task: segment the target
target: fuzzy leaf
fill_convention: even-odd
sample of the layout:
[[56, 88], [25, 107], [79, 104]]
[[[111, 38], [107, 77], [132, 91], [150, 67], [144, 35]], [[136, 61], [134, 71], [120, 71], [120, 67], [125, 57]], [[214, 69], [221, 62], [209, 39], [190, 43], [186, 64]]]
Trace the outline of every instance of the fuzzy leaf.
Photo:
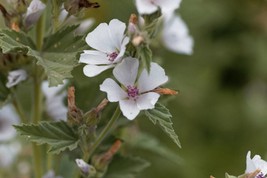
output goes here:
[[138, 173], [139, 173], [149, 166], [150, 166], [150, 163], [143, 159], [136, 157], [124, 157], [117, 155], [113, 158], [113, 159], [104, 178], [135, 178]]
[[154, 125], [159, 124], [159, 125], [164, 132], [172, 139], [177, 146], [181, 147], [181, 145], [177, 135], [174, 130], [172, 126], [173, 124], [171, 118], [172, 116], [169, 111], [166, 107], [158, 103], [157, 102], [154, 109], [152, 109], [145, 111], [145, 115], [149, 118], [149, 120], [153, 122]]
[[144, 45], [146, 44], [139, 46], [137, 49], [138, 54], [138, 58], [141, 60], [148, 72], [150, 72], [150, 65], [152, 61], [152, 52], [148, 45]]
[[68, 126], [66, 122], [62, 121], [58, 122], [41, 122], [38, 124], [23, 124], [19, 126], [14, 126], [19, 133], [30, 141], [35, 142], [38, 144], [47, 144], [51, 146], [51, 148], [47, 151], [58, 154], [66, 149], [73, 150], [78, 147], [79, 140], [78, 135], [75, 134], [72, 129]]

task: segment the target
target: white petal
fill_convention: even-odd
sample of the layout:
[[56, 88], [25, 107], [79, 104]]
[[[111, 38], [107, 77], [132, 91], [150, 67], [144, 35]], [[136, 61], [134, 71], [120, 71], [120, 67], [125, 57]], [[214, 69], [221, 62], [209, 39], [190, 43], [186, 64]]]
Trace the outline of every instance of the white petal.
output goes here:
[[14, 70], [8, 73], [8, 82], [6, 83], [6, 87], [9, 88], [10, 88], [16, 85], [22, 81], [26, 80], [27, 76], [27, 75], [26, 71], [22, 69], [17, 69], [19, 70]]
[[113, 42], [117, 48], [119, 51], [119, 49], [121, 46], [122, 41], [124, 36], [124, 32], [126, 28], [126, 27], [125, 23], [122, 22], [116, 19], [114, 19], [110, 21], [109, 26], [111, 38], [113, 41]]
[[98, 25], [93, 31], [88, 34], [85, 40], [89, 46], [95, 49], [103, 52], [108, 54], [116, 51], [116, 47], [111, 38], [110, 33], [109, 27], [106, 23], [102, 23]]
[[160, 96], [159, 94], [152, 92], [148, 92], [150, 93], [146, 93], [139, 96], [136, 102], [137, 102], [137, 105], [140, 110], [153, 109]]
[[112, 62], [108, 60], [107, 54], [104, 53], [99, 51], [93, 50], [84, 50], [84, 54], [83, 52], [80, 56], [80, 60], [79, 61], [80, 63], [93, 64], [95, 65], [100, 64], [112, 64]]
[[163, 14], [171, 13], [177, 9], [179, 8], [181, 1], [182, 0], [155, 0], [155, 3], [160, 7]]
[[174, 16], [168, 17], [167, 16], [164, 18], [165, 20], [163, 32], [163, 41], [166, 47], [167, 48], [172, 51], [177, 53], [188, 54], [188, 55], [192, 54], [193, 50], [193, 43], [194, 43], [192, 38], [189, 34], [188, 29], [186, 25], [182, 19], [178, 16]]
[[[65, 88], [68, 81], [66, 79], [65, 81], [64, 79], [63, 84], [57, 86], [49, 87], [49, 82], [47, 81], [43, 81], [42, 84], [42, 90], [46, 98], [54, 98], [59, 92]], [[65, 93], [64, 96], [62, 98], [67, 95]]]
[[132, 120], [139, 114], [140, 110], [137, 106], [134, 100], [120, 100], [119, 102], [120, 108], [123, 114], [127, 119]]
[[161, 67], [156, 63], [151, 63], [151, 67], [149, 75], [147, 71], [147, 70], [144, 69], [141, 74], [139, 78], [137, 83], [138, 87], [140, 93], [152, 90], [161, 85], [167, 82], [168, 81], [168, 77], [165, 74], [165, 72], [163, 68]]
[[151, 0], [136, 0], [136, 5], [137, 9], [140, 14], [150, 14], [154, 12], [158, 9], [157, 5], [156, 5], [152, 3], [151, 4]]
[[137, 75], [138, 71], [139, 62], [138, 59], [130, 57], [126, 57], [128, 58], [123, 59], [123, 61], [114, 68], [113, 73], [113, 74], [118, 81], [126, 87], [129, 86], [133, 86], [136, 80]]
[[254, 172], [257, 168], [255, 167], [254, 163], [251, 158], [251, 153], [249, 150], [246, 157], [246, 168], [245, 173], [250, 173]]
[[126, 50], [126, 45], [128, 44], [129, 40], [129, 38], [127, 37], [125, 37], [122, 42], [120, 49], [120, 51], [118, 55], [114, 61], [114, 62], [118, 63], [120, 61], [124, 54]]
[[10, 167], [11, 164], [15, 161], [16, 157], [21, 149], [21, 144], [20, 146], [19, 142], [12, 142], [10, 143], [4, 144], [0, 144], [0, 168], [6, 168]]
[[97, 75], [110, 68], [114, 67], [114, 65], [96, 66], [98, 65], [86, 65], [85, 67], [84, 65], [83, 71], [85, 75], [89, 77], [93, 77]]
[[0, 142], [3, 141], [7, 141], [15, 137], [16, 135], [16, 131], [14, 127], [11, 125], [18, 124], [19, 122], [19, 117], [16, 113], [12, 105], [5, 105], [7, 106], [3, 106], [0, 110]]
[[90, 165], [83, 160], [81, 159], [77, 159], [75, 160], [77, 165], [81, 170], [84, 174], [88, 174], [90, 169]]
[[83, 34], [89, 30], [93, 25], [94, 23], [94, 19], [90, 18], [88, 19], [86, 19], [82, 21], [81, 22], [78, 28], [75, 30], [76, 34]]
[[127, 93], [123, 90], [121, 88], [115, 81], [109, 78], [105, 80], [100, 86], [100, 90], [103, 91], [107, 93], [107, 97], [110, 102], [116, 102], [120, 100], [125, 99], [127, 97]]

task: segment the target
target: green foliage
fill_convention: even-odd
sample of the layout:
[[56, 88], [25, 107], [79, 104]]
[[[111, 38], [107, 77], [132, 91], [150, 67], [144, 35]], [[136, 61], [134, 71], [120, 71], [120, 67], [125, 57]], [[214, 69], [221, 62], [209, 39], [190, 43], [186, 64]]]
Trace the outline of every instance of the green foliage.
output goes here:
[[143, 15], [144, 21], [145, 19], [145, 24], [144, 29], [148, 35], [149, 38], [151, 39], [156, 37], [158, 30], [161, 15], [162, 15], [160, 10], [157, 11], [152, 14], [148, 15]]
[[157, 102], [154, 109], [152, 109], [145, 111], [145, 115], [148, 117], [151, 122], [156, 125], [158, 123], [161, 128], [174, 142], [177, 146], [181, 147], [181, 145], [177, 135], [174, 130], [172, 126], [173, 123], [172, 122], [171, 118], [172, 116], [169, 111], [166, 107], [158, 103]]
[[106, 178], [135, 178], [138, 173], [139, 173], [149, 166], [150, 166], [150, 163], [143, 159], [136, 157], [123, 157], [118, 155], [114, 157], [113, 160], [110, 165], [106, 174], [107, 175], [103, 177]]
[[51, 146], [49, 150], [49, 152], [58, 154], [66, 149], [73, 150], [77, 147], [79, 142], [79, 138], [77, 134], [75, 134], [73, 130], [68, 126], [66, 122], [62, 121], [58, 122], [41, 122], [38, 124], [23, 124], [19, 126], [14, 126], [19, 133], [30, 141], [35, 142], [38, 144], [47, 144]]
[[152, 52], [148, 45], [147, 44], [143, 44], [137, 47], [137, 49], [138, 57], [141, 61], [147, 70], [149, 73], [150, 71], [150, 65], [152, 61]]

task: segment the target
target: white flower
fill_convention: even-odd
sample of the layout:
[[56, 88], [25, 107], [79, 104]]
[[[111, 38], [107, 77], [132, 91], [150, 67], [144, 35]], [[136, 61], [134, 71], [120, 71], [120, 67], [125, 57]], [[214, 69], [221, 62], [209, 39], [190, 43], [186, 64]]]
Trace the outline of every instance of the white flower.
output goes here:
[[157, 11], [158, 7], [160, 8], [163, 14], [170, 13], [172, 13], [175, 9], [179, 8], [181, 0], [136, 0], [136, 5], [137, 9], [140, 14], [150, 14], [156, 11]]
[[110, 21], [109, 25], [105, 23], [101, 23], [98, 27], [86, 36], [86, 41], [88, 45], [97, 50], [84, 50], [84, 53], [81, 54], [79, 62], [89, 64], [84, 67], [83, 71], [86, 76], [91, 77], [95, 76], [108, 69], [114, 67], [116, 63], [120, 62], [125, 52], [127, 43], [129, 42], [129, 38], [124, 36], [124, 33], [126, 26], [124, 23], [116, 19]]
[[0, 143], [0, 168], [6, 168], [10, 166], [15, 160], [17, 156], [21, 149], [21, 145], [17, 142], [13, 142], [9, 143], [3, 143], [5, 144]]
[[27, 9], [27, 11], [25, 17], [25, 23], [28, 28], [30, 26], [37, 22], [45, 8], [46, 8], [46, 5], [39, 0], [32, 0], [30, 4]]
[[[66, 120], [67, 118], [67, 108], [64, 104], [63, 100], [67, 95], [67, 91], [61, 92], [63, 88], [64, 90], [65, 84], [56, 86], [57, 87], [49, 87], [49, 85], [48, 81], [44, 81], [42, 84], [42, 90], [46, 99], [45, 103], [46, 107], [46, 111], [49, 116], [55, 120]], [[66, 83], [65, 81], [64, 83]]]
[[27, 75], [26, 71], [22, 69], [17, 69], [19, 70], [14, 70], [9, 72], [8, 75], [8, 82], [6, 83], [6, 87], [9, 88], [10, 88], [16, 85], [22, 81], [26, 80], [27, 76]]
[[163, 42], [166, 47], [167, 48], [172, 51], [178, 53], [187, 54], [189, 55], [193, 53], [193, 46], [194, 42], [192, 37], [189, 34], [188, 29], [186, 25], [182, 19], [178, 16], [173, 14], [164, 16], [163, 21], [164, 19], [163, 34]]
[[19, 118], [17, 114], [16, 115], [14, 108], [11, 106], [13, 105], [5, 105], [7, 106], [3, 106], [0, 110], [0, 141], [7, 141], [15, 137], [16, 136], [16, 132], [13, 126], [12, 125], [16, 124], [19, 122]]
[[115, 78], [123, 85], [122, 88], [112, 79], [108, 78], [100, 86], [100, 90], [107, 93], [107, 97], [110, 102], [118, 102], [121, 110], [124, 116], [130, 120], [132, 120], [138, 115], [141, 110], [153, 109], [155, 104], [160, 96], [159, 94], [151, 91], [152, 90], [168, 81], [168, 77], [165, 74], [165, 70], [155, 63], [151, 63], [151, 68], [149, 73], [144, 69], [137, 81], [137, 77], [139, 65], [139, 61], [134, 58], [128, 57], [123, 60], [122, 63], [118, 64], [113, 71]]
[[255, 155], [251, 160], [251, 153], [249, 150], [246, 157], [246, 169], [245, 173], [252, 173], [256, 171], [256, 170], [260, 170], [261, 172], [254, 178], [263, 178], [267, 173], [267, 162], [261, 159], [262, 158], [258, 155]]

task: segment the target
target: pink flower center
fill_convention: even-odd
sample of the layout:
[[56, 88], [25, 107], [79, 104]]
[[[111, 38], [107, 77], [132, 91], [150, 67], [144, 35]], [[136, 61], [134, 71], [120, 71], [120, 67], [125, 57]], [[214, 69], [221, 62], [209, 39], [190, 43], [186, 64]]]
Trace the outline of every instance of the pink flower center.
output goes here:
[[127, 91], [128, 97], [133, 99], [137, 99], [137, 98], [139, 94], [139, 89], [137, 87], [133, 86], [129, 86], [131, 85], [127, 86]]
[[261, 172], [254, 178], [265, 178], [264, 174]]
[[107, 54], [108, 60], [112, 62], [115, 62], [113, 61], [117, 58], [118, 54], [117, 52], [112, 52], [111, 54]]

